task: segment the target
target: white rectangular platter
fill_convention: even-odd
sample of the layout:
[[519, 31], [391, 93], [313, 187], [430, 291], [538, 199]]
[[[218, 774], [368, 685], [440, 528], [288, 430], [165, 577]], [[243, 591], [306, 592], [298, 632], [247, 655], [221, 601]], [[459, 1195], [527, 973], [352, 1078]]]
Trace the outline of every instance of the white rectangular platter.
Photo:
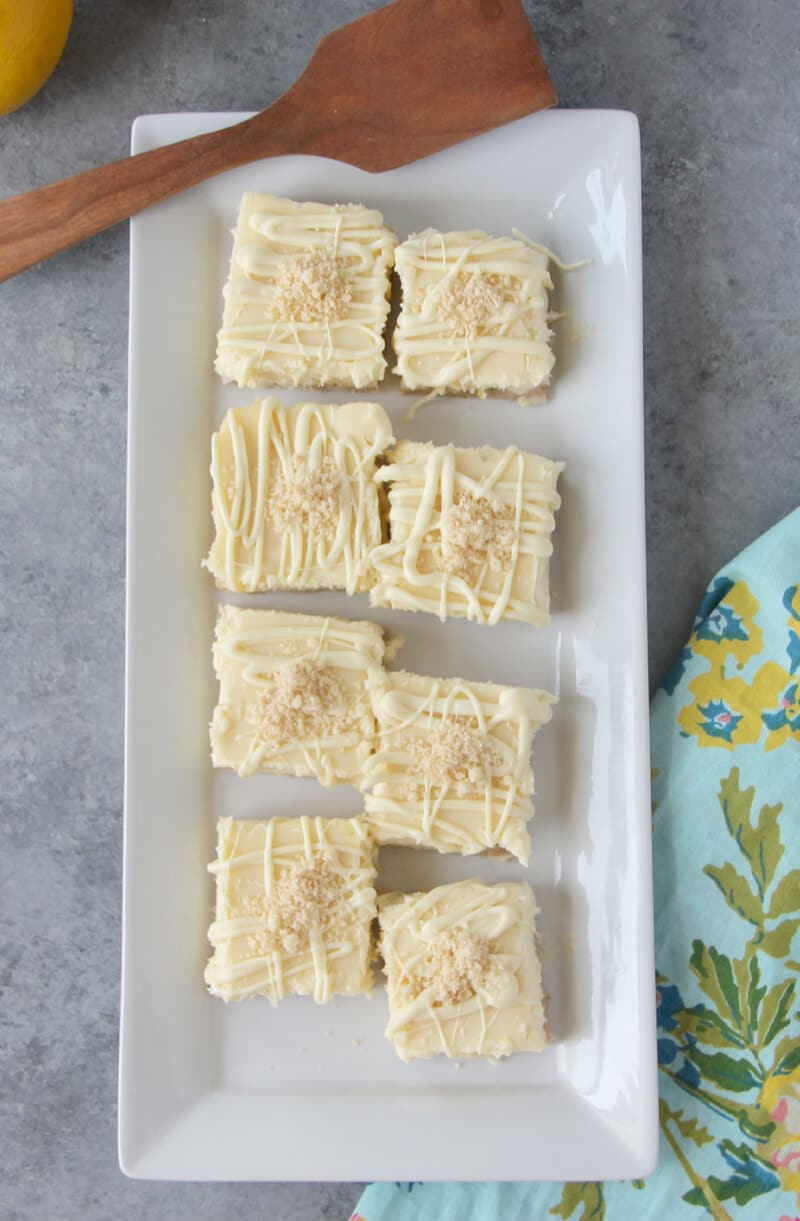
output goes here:
[[[119, 1119], [120, 1162], [125, 1173], [143, 1178], [326, 1180], [601, 1179], [643, 1176], [654, 1167], [657, 1145], [644, 544], [640, 178], [638, 123], [626, 112], [554, 112], [535, 115], [408, 167], [375, 176], [319, 158], [283, 157], [235, 170], [145, 212], [132, 223], [128, 485], [127, 686], [123, 971]], [[388, 1006], [380, 983], [371, 999], [341, 998], [324, 1007], [294, 996], [273, 1009], [261, 998], [229, 1006], [207, 995], [202, 979], [214, 889], [206, 868], [214, 853], [216, 818], [282, 814], [353, 815], [362, 808], [356, 790], [263, 775], [246, 780], [210, 767], [207, 726], [216, 694], [209, 654], [218, 595], [200, 563], [211, 543], [209, 440], [227, 408], [259, 396], [221, 384], [212, 367], [233, 223], [245, 189], [326, 202], [356, 201], [379, 209], [401, 237], [424, 228], [483, 228], [499, 236], [517, 227], [567, 260], [592, 259], [589, 268], [556, 276], [553, 307], [568, 314], [557, 325], [555, 376], [548, 404], [527, 409], [508, 401], [441, 400], [406, 422], [408, 403], [393, 375], [372, 395], [390, 411], [396, 435], [466, 445], [518, 446], [567, 462], [555, 541], [552, 624], [542, 631], [519, 623], [489, 627], [398, 612], [371, 612], [366, 598], [333, 593], [261, 596], [240, 603], [375, 619], [407, 638], [394, 665], [416, 672], [546, 687], [561, 701], [535, 745], [536, 805], [531, 866], [394, 849], [381, 852], [379, 888], [416, 889], [471, 876], [532, 881], [541, 908], [540, 925], [553, 1045], [543, 1056], [517, 1055], [499, 1064], [437, 1060], [404, 1066], [383, 1036]], [[237, 115], [143, 116], [134, 125], [134, 153], [236, 121]]]

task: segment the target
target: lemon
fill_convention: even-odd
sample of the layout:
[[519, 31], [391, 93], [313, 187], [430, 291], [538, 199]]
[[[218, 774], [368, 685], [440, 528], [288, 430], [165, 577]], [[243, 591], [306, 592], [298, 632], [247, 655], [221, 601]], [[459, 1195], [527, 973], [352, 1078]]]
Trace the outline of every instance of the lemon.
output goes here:
[[71, 23], [72, 13], [72, 0], [0, 0], [0, 116], [16, 110], [36, 94], [48, 79], [61, 57]]

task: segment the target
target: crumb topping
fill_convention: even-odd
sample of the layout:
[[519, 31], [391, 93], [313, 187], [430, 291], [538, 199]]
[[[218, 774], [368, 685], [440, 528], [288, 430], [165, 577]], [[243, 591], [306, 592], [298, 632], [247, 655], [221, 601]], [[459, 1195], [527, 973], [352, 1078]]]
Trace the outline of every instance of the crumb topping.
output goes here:
[[442, 525], [441, 564], [444, 571], [468, 580], [486, 563], [493, 572], [507, 571], [511, 562], [515, 536], [515, 511], [513, 506], [463, 492], [458, 493]]
[[309, 940], [310, 929], [316, 928], [331, 936], [342, 931], [346, 922], [340, 903], [342, 896], [342, 885], [340, 877], [327, 860], [318, 856], [311, 864], [298, 865], [280, 874], [275, 885], [274, 902], [279, 924], [279, 934], [284, 949], [292, 953]]
[[247, 937], [248, 948], [255, 953], [279, 949], [293, 955], [309, 943], [311, 930], [318, 929], [324, 936], [342, 935], [347, 923], [347, 915], [341, 904], [343, 892], [342, 880], [329, 861], [317, 855], [311, 862], [303, 861], [281, 872], [276, 880], [272, 897], [268, 900], [263, 896], [246, 898], [240, 903], [244, 912], [263, 919], [263, 927]]
[[511, 283], [511, 276], [477, 271], [457, 273], [435, 292], [434, 309], [436, 315], [445, 324], [450, 335], [457, 337], [475, 338], [490, 319], [494, 318], [507, 298]]
[[257, 723], [260, 734], [267, 743], [275, 745], [296, 739], [328, 735], [343, 727], [347, 716], [344, 698], [335, 674], [331, 667], [307, 659], [282, 668], [276, 674], [274, 687], [263, 694], [257, 712]]
[[486, 975], [490, 962], [489, 944], [485, 939], [475, 937], [462, 928], [447, 933], [433, 943], [425, 959], [425, 971], [431, 985], [431, 999], [434, 1004], [459, 1004], [476, 994]]
[[478, 994], [499, 971], [492, 957], [493, 945], [485, 939], [473, 935], [463, 928], [457, 928], [445, 932], [430, 943], [423, 959], [410, 972], [401, 968], [392, 989], [406, 1004], [425, 993], [432, 1008], [462, 1004]]
[[335, 321], [345, 317], [352, 298], [352, 290], [345, 276], [345, 261], [325, 250], [299, 254], [288, 258], [281, 264], [275, 283], [272, 311], [277, 317], [303, 322]]
[[411, 743], [410, 752], [414, 762], [429, 783], [436, 787], [452, 785], [465, 789], [485, 787], [491, 780], [492, 770], [501, 764], [500, 752], [481, 735], [458, 719], [444, 721], [433, 735], [416, 739]]
[[268, 499], [266, 512], [280, 530], [285, 530], [298, 523], [307, 530], [323, 535], [335, 533], [339, 520], [341, 500], [339, 471], [333, 458], [325, 456], [319, 466], [311, 466], [303, 455], [294, 454], [290, 471], [282, 471]]

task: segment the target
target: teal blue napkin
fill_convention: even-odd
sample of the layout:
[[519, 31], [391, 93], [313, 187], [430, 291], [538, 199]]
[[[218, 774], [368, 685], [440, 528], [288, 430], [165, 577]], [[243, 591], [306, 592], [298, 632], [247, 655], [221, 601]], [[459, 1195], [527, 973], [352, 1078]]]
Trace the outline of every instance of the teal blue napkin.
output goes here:
[[365, 1189], [353, 1221], [539, 1221], [551, 1216], [578, 1221], [683, 1221], [706, 1212], [717, 1220], [794, 1221], [800, 1209], [800, 1040], [797, 976], [800, 970], [800, 508], [743, 552], [713, 580], [699, 608], [692, 635], [651, 703], [653, 785], [658, 1039], [661, 1144], [659, 1169], [647, 1181], [561, 1184], [375, 1184]]

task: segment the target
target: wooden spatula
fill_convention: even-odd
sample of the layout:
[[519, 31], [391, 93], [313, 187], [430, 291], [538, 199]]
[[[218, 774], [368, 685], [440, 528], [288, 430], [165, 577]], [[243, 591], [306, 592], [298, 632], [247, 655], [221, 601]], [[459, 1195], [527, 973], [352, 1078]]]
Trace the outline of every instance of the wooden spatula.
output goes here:
[[269, 156], [304, 153], [334, 158], [370, 171], [387, 170], [415, 160], [511, 120], [554, 104], [557, 99], [520, 0], [398, 0], [331, 33], [321, 41], [304, 72], [291, 88], [266, 109], [235, 126], [130, 157], [0, 202], [0, 281], [53, 254], [128, 217], [154, 203], [235, 166]]

